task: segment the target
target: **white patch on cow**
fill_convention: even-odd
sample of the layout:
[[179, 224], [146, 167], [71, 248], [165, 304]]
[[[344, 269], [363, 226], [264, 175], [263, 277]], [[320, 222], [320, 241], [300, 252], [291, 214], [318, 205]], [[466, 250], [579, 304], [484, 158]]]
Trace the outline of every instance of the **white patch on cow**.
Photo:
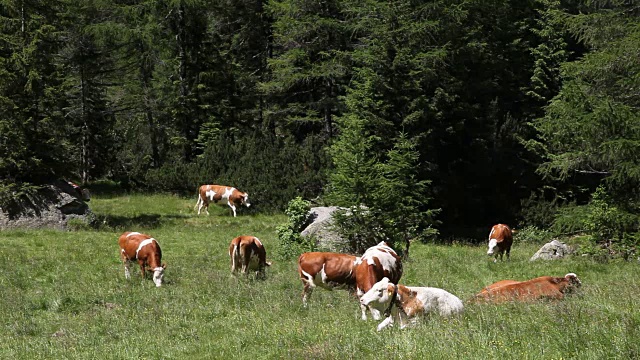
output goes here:
[[211, 200], [209, 201], [213, 201], [213, 199], [216, 194], [217, 193], [213, 190], [208, 190], [205, 192], [205, 196]]
[[232, 194], [236, 189], [232, 187], [225, 189], [225, 192], [222, 196], [223, 199], [229, 199]]
[[324, 285], [327, 281], [327, 275], [325, 269], [325, 264], [323, 264], [321, 271], [320, 270], [319, 274], [322, 280], [322, 282]]
[[140, 235], [142, 233], [136, 232], [132, 232], [126, 235], [128, 236], [125, 237], [128, 237], [136, 235]]
[[264, 246], [263, 245], [260, 240], [256, 237], [254, 237], [254, 241], [260, 246]]
[[164, 274], [164, 268], [162, 267], [157, 267], [153, 269], [154, 273], [153, 276], [153, 280], [156, 286], [156, 287], [160, 287], [162, 284], [162, 282]]
[[489, 235], [489, 239], [491, 239], [491, 237], [493, 234], [495, 230], [495, 228], [494, 226], [491, 230], [490, 234]]
[[306, 277], [306, 281], [311, 287], [315, 287], [316, 285], [314, 281], [314, 277], [310, 274], [306, 272], [303, 270], [301, 270], [302, 274]]
[[141, 249], [145, 246], [150, 244], [155, 241], [157, 241], [153, 238], [149, 238], [142, 241], [139, 245], [136, 251], [136, 258], [138, 258], [138, 254]]
[[315, 277], [301, 269], [302, 274], [306, 277], [306, 282], [313, 288], [320, 286], [320, 287], [328, 290], [332, 290], [332, 287], [327, 284], [327, 275], [325, 271], [325, 265], [323, 264], [322, 270], [318, 272]]
[[385, 271], [391, 271], [396, 268], [397, 259], [392, 255], [396, 255], [395, 251], [391, 247], [384, 245], [381, 241], [381, 243], [366, 250], [362, 256], [356, 260], [356, 264], [359, 264], [366, 260], [368, 265], [374, 265], [375, 263], [374, 259], [377, 258]]
[[488, 247], [488, 250], [487, 255], [491, 255], [493, 254], [495, 249], [497, 245], [497, 239], [490, 239]]

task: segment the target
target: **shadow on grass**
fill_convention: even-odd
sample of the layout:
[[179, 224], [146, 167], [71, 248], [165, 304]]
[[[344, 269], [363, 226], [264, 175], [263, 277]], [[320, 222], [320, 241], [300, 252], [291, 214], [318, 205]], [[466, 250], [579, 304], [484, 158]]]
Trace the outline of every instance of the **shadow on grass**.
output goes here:
[[178, 219], [185, 219], [190, 217], [186, 215], [171, 215], [149, 214], [141, 214], [143, 215], [131, 216], [107, 215], [97, 215], [96, 221], [94, 227], [98, 229], [128, 230], [133, 229], [145, 228], [149, 229], [153, 228], [157, 228], [163, 225], [169, 224]]

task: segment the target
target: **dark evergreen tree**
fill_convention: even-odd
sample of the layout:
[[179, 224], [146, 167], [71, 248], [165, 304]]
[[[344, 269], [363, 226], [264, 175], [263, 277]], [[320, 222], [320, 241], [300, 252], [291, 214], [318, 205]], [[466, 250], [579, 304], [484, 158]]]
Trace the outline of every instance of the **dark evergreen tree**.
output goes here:
[[267, 128], [276, 129], [278, 133], [293, 133], [299, 140], [310, 134], [322, 132], [328, 139], [333, 135], [334, 117], [339, 111], [338, 95], [343, 94], [345, 84], [348, 80], [349, 68], [345, 54], [350, 48], [349, 36], [351, 32], [342, 13], [342, 2], [333, 0], [312, 1], [308, 0], [269, 1], [268, 8], [273, 19], [273, 57], [268, 60], [270, 78], [263, 82], [261, 88], [268, 100], [270, 107], [265, 117]]
[[4, 1], [0, 7], [0, 43], [0, 182], [12, 188], [14, 184], [32, 183], [40, 184], [59, 177], [70, 176], [72, 167], [69, 155], [71, 148], [68, 136], [65, 131], [68, 120], [64, 116], [65, 98], [61, 85], [64, 74], [54, 60], [61, 43], [61, 26], [57, 13], [64, 5], [58, 1], [50, 2], [45, 5], [40, 1], [21, 0], [23, 1]]
[[[611, 218], [619, 218], [620, 222], [607, 220], [603, 226], [610, 229], [616, 240], [622, 240], [626, 232], [637, 230], [640, 223], [637, 217], [640, 212], [640, 139], [640, 80], [631, 74], [640, 74], [640, 63], [637, 55], [640, 49], [640, 8], [632, 2], [619, 1], [596, 1], [585, 3], [579, 12], [558, 14], [566, 29], [586, 47], [588, 52], [578, 59], [565, 64], [562, 73], [563, 84], [560, 92], [547, 107], [545, 116], [535, 124], [541, 135], [540, 144], [548, 157], [538, 170], [547, 178], [567, 182], [593, 191], [599, 186], [598, 195], [587, 214], [610, 214], [613, 208], [616, 216], [606, 215]], [[626, 220], [632, 214], [636, 220], [631, 222]], [[574, 196], [580, 205], [585, 202]], [[598, 222], [604, 219], [599, 215]], [[589, 222], [594, 223], [593, 217]]]

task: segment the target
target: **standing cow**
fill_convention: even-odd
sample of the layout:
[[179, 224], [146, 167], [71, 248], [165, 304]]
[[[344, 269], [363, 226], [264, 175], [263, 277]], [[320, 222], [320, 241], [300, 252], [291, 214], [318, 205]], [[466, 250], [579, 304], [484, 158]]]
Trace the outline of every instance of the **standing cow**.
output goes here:
[[236, 215], [236, 208], [244, 205], [249, 208], [250, 204], [248, 198], [248, 194], [240, 191], [233, 187], [217, 185], [203, 185], [199, 187], [198, 194], [198, 199], [196, 204], [194, 207], [194, 211], [197, 207], [198, 215], [200, 215], [203, 206], [208, 216], [209, 214], [208, 207], [211, 202], [216, 203], [216, 204], [225, 202], [232, 210], [234, 218]]
[[[398, 283], [402, 275], [403, 270], [400, 256], [385, 242], [380, 243], [367, 249], [363, 255], [357, 259], [355, 267], [355, 275], [357, 296], [360, 298], [375, 285], [379, 281], [386, 277], [393, 283]], [[361, 304], [362, 320], [367, 320], [366, 309], [368, 308], [373, 318], [378, 321], [381, 318], [380, 311], [373, 307]]]
[[306, 308], [308, 299], [314, 289], [318, 286], [331, 291], [335, 287], [341, 286], [352, 287], [355, 283], [354, 268], [356, 264], [357, 257], [352, 255], [329, 252], [307, 252], [300, 255], [298, 259], [298, 273], [303, 284], [302, 303]]
[[243, 274], [247, 274], [247, 270], [256, 271], [256, 275], [260, 276], [264, 276], [265, 266], [271, 266], [271, 262], [266, 262], [266, 251], [263, 244], [257, 237], [244, 235], [234, 238], [231, 242], [229, 248], [229, 255], [231, 259], [231, 272], [233, 273], [237, 272], [239, 266]]
[[137, 232], [125, 232], [119, 238], [119, 243], [121, 256], [125, 269], [125, 277], [130, 280], [130, 266], [133, 261], [137, 261], [140, 266], [142, 276], [144, 279], [147, 266], [153, 272], [153, 280], [157, 288], [160, 287], [162, 284], [166, 264], [161, 263], [162, 257], [162, 253], [159, 244], [157, 240], [148, 235]]
[[497, 261], [498, 256], [500, 256], [500, 260], [503, 261], [503, 255], [506, 251], [507, 260], [511, 259], [510, 258], [510, 252], [513, 240], [513, 236], [512, 231], [510, 227], [504, 224], [498, 224], [493, 226], [490, 232], [489, 237], [489, 244], [487, 254], [489, 256], [494, 255], [494, 262], [498, 262]]

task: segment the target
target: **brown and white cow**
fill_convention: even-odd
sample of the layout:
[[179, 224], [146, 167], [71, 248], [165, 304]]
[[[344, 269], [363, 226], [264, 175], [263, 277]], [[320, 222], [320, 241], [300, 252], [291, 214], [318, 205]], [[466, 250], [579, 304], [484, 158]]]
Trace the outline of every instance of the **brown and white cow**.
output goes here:
[[302, 302], [305, 307], [307, 306], [307, 301], [314, 289], [318, 286], [328, 290], [341, 286], [352, 287], [355, 283], [354, 267], [358, 258], [355, 256], [346, 254], [329, 252], [307, 252], [300, 255], [298, 259], [298, 270], [300, 278], [303, 284]]
[[231, 242], [229, 248], [229, 255], [231, 259], [231, 272], [235, 274], [240, 266], [242, 274], [246, 274], [247, 270], [256, 271], [256, 275], [260, 276], [264, 276], [264, 271], [266, 266], [271, 266], [271, 262], [266, 262], [266, 251], [264, 246], [260, 240], [257, 237], [244, 235], [234, 238]]
[[504, 224], [498, 224], [493, 226], [490, 232], [489, 237], [489, 243], [487, 255], [494, 255], [494, 262], [497, 262], [498, 254], [503, 261], [503, 256], [505, 252], [508, 260], [510, 257], [510, 252], [513, 240], [513, 235], [512, 231], [510, 227]]
[[198, 199], [196, 204], [194, 207], [194, 211], [197, 207], [198, 215], [199, 215], [203, 206], [209, 216], [208, 208], [210, 203], [225, 203], [233, 210], [233, 216], [236, 217], [236, 208], [243, 205], [249, 208], [250, 204], [248, 198], [248, 194], [240, 191], [233, 187], [218, 185], [203, 185], [199, 187], [198, 194]]
[[360, 298], [361, 305], [373, 307], [385, 312], [386, 319], [377, 326], [378, 332], [388, 326], [392, 326], [397, 318], [399, 320], [401, 329], [406, 327], [410, 322], [415, 323], [420, 317], [420, 315], [426, 315], [432, 313], [437, 313], [442, 316], [449, 316], [459, 314], [463, 312], [464, 306], [461, 300], [454, 295], [442, 289], [430, 287], [410, 287], [398, 284], [394, 284], [386, 277], [374, 285], [371, 289]]
[[119, 238], [119, 243], [121, 256], [125, 269], [125, 277], [130, 280], [130, 266], [133, 261], [137, 261], [140, 266], [142, 276], [144, 279], [146, 267], [153, 271], [153, 280], [156, 286], [160, 287], [162, 284], [166, 264], [161, 263], [162, 257], [162, 253], [159, 244], [157, 240], [148, 235], [137, 232], [125, 232]]
[[529, 280], [520, 282], [513, 282], [513, 280], [503, 281], [489, 285], [471, 299], [472, 302], [478, 302], [501, 303], [511, 301], [530, 301], [542, 299], [551, 299], [560, 300], [564, 298], [565, 294], [570, 293], [581, 286], [581, 282], [575, 273], [569, 273], [562, 277], [558, 277], [544, 276]]
[[[367, 249], [363, 255], [357, 259], [355, 267], [356, 291], [358, 297], [360, 298], [374, 286], [374, 284], [386, 277], [393, 283], [398, 283], [402, 275], [402, 265], [400, 256], [390, 247], [384, 241]], [[366, 306], [361, 304], [362, 319], [366, 321], [366, 309], [369, 309], [374, 319], [379, 321], [381, 312], [373, 307]]]

